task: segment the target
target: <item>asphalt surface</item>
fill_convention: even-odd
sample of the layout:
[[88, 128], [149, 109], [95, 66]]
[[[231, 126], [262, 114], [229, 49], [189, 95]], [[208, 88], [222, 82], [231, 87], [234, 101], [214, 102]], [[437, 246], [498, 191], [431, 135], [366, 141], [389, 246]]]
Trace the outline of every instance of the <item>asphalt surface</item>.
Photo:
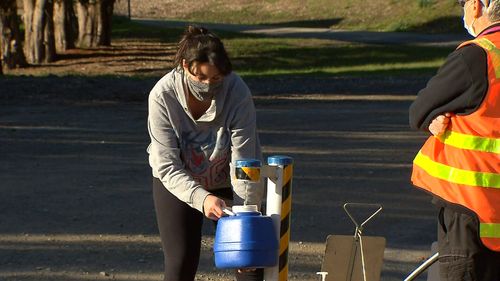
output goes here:
[[[0, 281], [91, 280], [161, 280], [162, 257], [155, 221], [151, 195], [150, 172], [147, 162], [146, 96], [155, 81], [118, 78], [57, 78], [10, 77], [0, 79], [0, 198]], [[424, 134], [411, 131], [407, 124], [407, 109], [414, 97], [414, 91], [425, 84], [425, 77], [388, 79], [333, 78], [311, 88], [305, 87], [291, 91], [281, 80], [263, 81], [249, 79], [248, 83], [255, 94], [259, 132], [265, 155], [289, 155], [295, 160], [293, 182], [290, 263], [290, 280], [319, 280], [315, 273], [321, 269], [327, 235], [353, 235], [354, 226], [341, 207], [345, 202], [377, 203], [383, 206], [382, 212], [366, 225], [363, 234], [367, 236], [382, 236], [387, 240], [382, 277], [384, 281], [401, 280], [429, 254], [431, 244], [435, 239], [435, 211], [429, 196], [413, 188], [409, 181], [412, 159], [425, 138]], [[230, 272], [215, 270], [211, 250], [213, 225], [207, 222], [204, 231], [204, 249], [197, 280], [231, 280]], [[291, 79], [292, 86], [304, 83], [313, 85], [316, 80]], [[363, 210], [357, 217], [361, 221], [369, 210]]]

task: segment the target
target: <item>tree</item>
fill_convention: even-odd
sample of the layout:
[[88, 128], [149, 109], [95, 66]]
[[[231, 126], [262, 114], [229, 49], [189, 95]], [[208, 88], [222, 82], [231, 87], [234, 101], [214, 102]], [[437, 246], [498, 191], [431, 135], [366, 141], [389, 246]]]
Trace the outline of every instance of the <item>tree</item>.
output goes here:
[[11, 69], [20, 66], [24, 66], [26, 62], [22, 48], [22, 40], [19, 28], [19, 20], [17, 14], [17, 7], [16, 0], [2, 0], [0, 3], [0, 55], [1, 53], [0, 62], [0, 73], [2, 73], [2, 69], [4, 66]]
[[115, 0], [78, 0], [77, 5], [78, 31], [78, 46], [83, 47], [108, 46], [111, 44], [111, 27], [113, 11], [113, 8]]
[[28, 63], [37, 64], [44, 62], [51, 62], [55, 60], [56, 53], [55, 50], [54, 25], [53, 20], [53, 0], [24, 0], [24, 13], [25, 35], [25, 53]]
[[53, 12], [54, 28], [55, 42], [56, 52], [59, 53], [75, 47], [75, 43], [77, 30], [77, 24], [73, 6], [73, 0], [54, 0]]
[[[0, 0], [0, 14], [1, 18], [0, 27], [1, 34], [0, 39], [1, 52], [0, 62], [5, 65], [23, 65], [22, 61], [34, 64], [54, 61], [56, 57], [56, 51], [61, 52], [74, 47], [76, 37], [79, 47], [93, 47], [111, 44], [111, 26], [114, 4], [115, 0], [23, 0], [25, 34], [24, 39], [24, 56], [22, 51], [18, 20], [16, 13], [16, 0]], [[75, 16], [74, 3], [76, 6], [78, 17]]]

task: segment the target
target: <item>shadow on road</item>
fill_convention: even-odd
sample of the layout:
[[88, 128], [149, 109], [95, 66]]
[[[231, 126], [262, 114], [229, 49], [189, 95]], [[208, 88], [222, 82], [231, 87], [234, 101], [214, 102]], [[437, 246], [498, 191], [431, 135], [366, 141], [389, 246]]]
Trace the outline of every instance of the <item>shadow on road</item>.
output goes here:
[[[148, 144], [146, 94], [153, 85], [151, 80], [124, 82], [120, 80], [65, 80], [75, 85], [64, 85], [55, 78], [40, 79], [18, 78], [23, 83], [32, 83], [30, 87], [12, 87], [25, 91], [10, 94], [0, 105], [0, 251], [0, 280], [106, 280], [112, 277], [116, 280], [160, 280], [162, 267], [162, 257], [155, 221], [151, 193], [151, 178], [145, 150]], [[386, 236], [389, 250], [383, 274], [385, 280], [399, 280], [418, 263], [434, 239], [434, 212], [427, 196], [411, 187], [409, 181], [411, 161], [424, 137], [408, 130], [407, 109], [411, 99], [352, 100], [311, 98], [289, 100], [270, 97], [266, 99], [256, 98], [259, 131], [266, 156], [277, 154], [292, 156], [296, 162], [293, 182], [290, 266], [291, 280], [317, 280], [315, 273], [320, 268], [326, 236], [330, 234], [352, 234], [355, 229], [341, 207], [344, 202], [381, 203], [384, 207], [383, 212], [366, 226], [365, 235]], [[231, 280], [231, 272], [214, 270], [211, 249], [212, 224], [206, 223], [204, 249], [198, 280]], [[128, 90], [137, 92], [122, 100], [103, 84], [122, 84], [125, 98]], [[42, 87], [46, 95], [43, 99], [30, 98], [27, 90]], [[85, 99], [86, 90], [110, 98], [106, 100]], [[64, 100], [64, 91], [78, 89], [83, 92], [73, 94], [79, 98]]]

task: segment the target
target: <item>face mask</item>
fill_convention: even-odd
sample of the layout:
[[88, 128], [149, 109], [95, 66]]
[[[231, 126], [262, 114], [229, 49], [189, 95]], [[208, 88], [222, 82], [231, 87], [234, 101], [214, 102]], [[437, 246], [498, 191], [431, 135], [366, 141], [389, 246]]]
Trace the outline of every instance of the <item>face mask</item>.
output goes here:
[[464, 25], [464, 27], [471, 36], [476, 37], [477, 35], [473, 29], [472, 27], [475, 21], [475, 18], [473, 21], [471, 25], [472, 26], [469, 26], [467, 25], [465, 19], [465, 15], [463, 19]]
[[469, 25], [468, 26], [466, 22], [467, 8], [464, 9], [463, 23], [464, 27], [471, 36], [476, 37], [477, 35], [473, 29], [473, 26], [476, 20], [476, 18], [474, 18], [474, 19], [470, 26]]
[[190, 92], [196, 99], [200, 101], [211, 100], [216, 94], [222, 90], [223, 82], [222, 80], [218, 82], [206, 83], [205, 83], [198, 81], [192, 80], [186, 73], [186, 82]]

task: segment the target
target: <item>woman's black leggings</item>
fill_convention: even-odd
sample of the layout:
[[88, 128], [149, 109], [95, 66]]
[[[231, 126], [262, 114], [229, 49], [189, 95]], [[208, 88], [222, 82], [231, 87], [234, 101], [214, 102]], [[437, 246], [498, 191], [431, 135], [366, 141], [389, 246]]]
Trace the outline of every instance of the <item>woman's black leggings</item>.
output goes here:
[[[164, 255], [165, 267], [164, 281], [194, 281], [200, 257], [203, 216], [198, 210], [192, 208], [169, 192], [158, 178], [153, 178], [153, 195], [157, 221]], [[239, 281], [263, 281], [263, 270], [259, 269], [252, 272], [236, 273], [236, 279]], [[227, 198], [225, 195], [233, 196], [230, 189], [225, 189], [213, 194], [222, 198]]]

